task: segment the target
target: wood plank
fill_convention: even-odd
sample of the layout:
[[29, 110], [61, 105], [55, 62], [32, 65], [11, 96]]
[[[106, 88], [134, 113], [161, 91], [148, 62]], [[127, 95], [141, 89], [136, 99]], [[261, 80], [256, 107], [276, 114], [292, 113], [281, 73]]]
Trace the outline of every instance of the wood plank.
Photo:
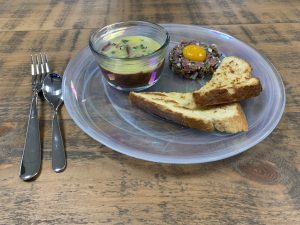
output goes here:
[[118, 21], [133, 20], [144, 20], [163, 23], [183, 23], [208, 25], [227, 24], [248, 24], [281, 23], [296, 23], [300, 22], [300, 2], [292, 0], [285, 1], [273, 0], [237, 1], [225, 0], [168, 0], [164, 1], [158, 0], [133, 1], [121, 0], [66, 0], [62, 1], [58, 0], [47, 0], [43, 1], [33, 0], [23, 5], [21, 0], [11, 1], [0, 0], [1, 9], [0, 26], [0, 31], [17, 30], [21, 31], [36, 30], [70, 29], [83, 28], [95, 28]]

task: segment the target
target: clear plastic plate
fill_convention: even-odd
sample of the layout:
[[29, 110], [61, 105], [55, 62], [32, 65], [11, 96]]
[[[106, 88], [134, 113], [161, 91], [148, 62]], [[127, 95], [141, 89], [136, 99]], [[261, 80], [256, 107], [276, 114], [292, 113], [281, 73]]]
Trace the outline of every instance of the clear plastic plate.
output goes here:
[[[189, 163], [202, 163], [224, 159], [242, 152], [254, 146], [268, 136], [279, 122], [284, 110], [285, 102], [285, 91], [280, 75], [271, 63], [263, 56], [253, 48], [233, 37], [221, 32], [197, 26], [173, 24], [162, 24], [170, 33], [171, 40], [168, 52], [181, 40], [198, 40], [211, 44], [216, 44], [221, 52], [228, 56], [238, 56], [249, 62], [253, 69], [253, 74], [261, 80], [263, 90], [259, 96], [242, 102], [242, 106], [245, 112], [249, 125], [249, 131], [232, 135], [217, 132], [207, 133], [184, 127], [150, 114], [131, 106], [128, 100], [128, 93], [119, 91], [106, 84], [91, 52], [87, 47], [80, 51], [78, 55], [70, 61], [64, 74], [63, 87], [63, 95], [66, 109], [77, 125], [86, 133], [99, 142], [114, 150], [136, 158], [157, 162], [182, 164]], [[146, 91], [174, 91], [183, 92], [196, 90], [206, 82], [193, 81], [179, 78], [170, 71], [166, 62], [160, 81]]]

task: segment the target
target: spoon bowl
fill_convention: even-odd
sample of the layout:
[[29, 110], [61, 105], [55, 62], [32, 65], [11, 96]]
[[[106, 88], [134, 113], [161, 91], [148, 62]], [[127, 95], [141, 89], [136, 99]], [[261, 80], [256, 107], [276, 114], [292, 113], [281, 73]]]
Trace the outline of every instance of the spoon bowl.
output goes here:
[[60, 106], [63, 101], [62, 96], [62, 76], [58, 74], [54, 73], [51, 73], [47, 75], [44, 80], [42, 90], [43, 88], [43, 93], [46, 100], [56, 109]]

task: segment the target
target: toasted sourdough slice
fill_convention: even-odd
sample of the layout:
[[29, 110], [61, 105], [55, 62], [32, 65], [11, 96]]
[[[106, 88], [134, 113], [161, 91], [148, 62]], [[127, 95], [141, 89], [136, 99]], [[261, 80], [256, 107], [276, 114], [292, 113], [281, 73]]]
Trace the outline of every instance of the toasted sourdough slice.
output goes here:
[[245, 99], [259, 95], [262, 89], [259, 79], [251, 76], [251, 66], [244, 60], [234, 56], [230, 56], [223, 59], [220, 65], [213, 75], [211, 80], [206, 83], [202, 88], [192, 93], [196, 103], [200, 106], [205, 106], [236, 102]]
[[192, 93], [177, 93], [173, 92], [169, 93], [157, 92], [141, 92], [143, 93], [130, 92], [129, 99], [132, 104], [146, 111], [157, 115], [185, 126], [205, 131], [211, 132], [217, 130], [222, 132], [235, 133], [248, 130], [248, 124], [243, 111], [239, 103], [234, 103], [226, 105], [209, 107], [200, 107], [195, 104]]

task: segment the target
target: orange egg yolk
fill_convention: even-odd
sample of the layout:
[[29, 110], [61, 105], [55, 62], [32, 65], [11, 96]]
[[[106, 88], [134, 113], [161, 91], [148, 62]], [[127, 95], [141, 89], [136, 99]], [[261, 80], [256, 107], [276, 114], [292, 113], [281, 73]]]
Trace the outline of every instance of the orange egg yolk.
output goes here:
[[188, 45], [183, 48], [183, 54], [184, 58], [194, 61], [196, 61], [203, 62], [206, 58], [206, 52], [204, 48], [198, 45]]

